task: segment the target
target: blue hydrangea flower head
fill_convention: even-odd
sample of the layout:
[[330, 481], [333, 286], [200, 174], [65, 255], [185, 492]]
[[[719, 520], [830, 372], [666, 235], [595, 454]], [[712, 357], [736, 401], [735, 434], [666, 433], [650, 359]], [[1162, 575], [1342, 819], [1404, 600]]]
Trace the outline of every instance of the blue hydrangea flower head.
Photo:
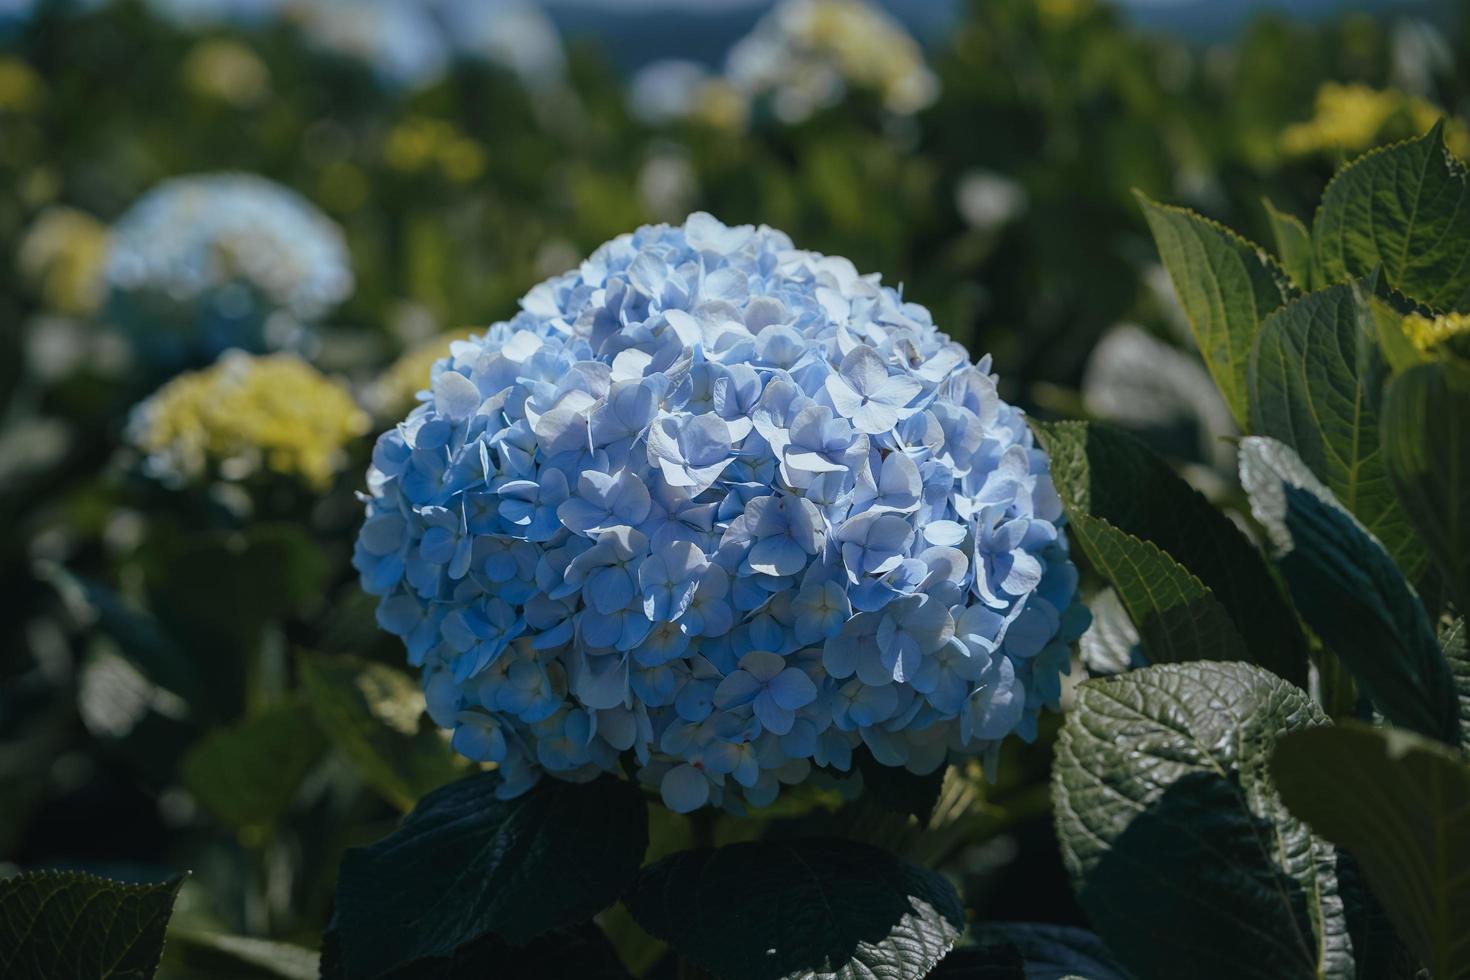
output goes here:
[[303, 328], [328, 313], [352, 292], [353, 278], [344, 236], [333, 222], [295, 192], [258, 176], [233, 173], [179, 177], [161, 183], [138, 200], [113, 226], [105, 268], [109, 313], [149, 361], [168, 366], [207, 361], [233, 346], [253, 352], [292, 346], [301, 339]]
[[674, 809], [761, 807], [806, 778], [854, 778], [854, 752], [923, 774], [958, 756], [993, 752], [1008, 734], [1034, 738], [1039, 710], [1056, 707], [1072, 644], [1087, 627], [1048, 464], [1019, 411], [999, 399], [987, 357], [977, 364], [935, 327], [928, 311], [843, 259], [796, 249], [782, 232], [691, 215], [682, 226], [649, 226], [605, 244], [575, 270], [533, 288], [513, 318], [454, 344], [425, 381], [422, 403], [376, 443], [354, 561], [367, 591], [379, 597], [378, 623], [404, 640], [410, 661], [421, 668], [429, 711], [467, 757], [499, 764], [507, 797], [547, 776], [580, 781], [629, 766]]

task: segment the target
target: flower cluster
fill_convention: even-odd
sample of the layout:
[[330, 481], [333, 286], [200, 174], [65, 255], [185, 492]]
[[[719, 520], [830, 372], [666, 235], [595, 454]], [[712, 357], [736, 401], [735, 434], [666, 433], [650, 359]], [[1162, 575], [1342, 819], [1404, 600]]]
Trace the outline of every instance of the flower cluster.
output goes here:
[[577, 269], [533, 288], [515, 317], [463, 342], [433, 368], [425, 402], [378, 439], [368, 477], [367, 515], [353, 557], [385, 630], [404, 638], [411, 663], [422, 667], [428, 710], [465, 756], [499, 764], [506, 796], [521, 792], [543, 774], [579, 781], [630, 762], [672, 808], [764, 806], [815, 770], [847, 774], [860, 748], [885, 765], [930, 773], [954, 753], [987, 752], [1012, 730], [1030, 738], [1042, 705], [1056, 706], [1072, 642], [1087, 627], [1047, 465], [1020, 412], [998, 399], [994, 377], [934, 327], [928, 311], [841, 259], [795, 249], [783, 233], [694, 215], [681, 227], [649, 226], [604, 245]]
[[105, 267], [110, 313], [151, 360], [169, 364], [207, 359], [233, 346], [256, 351], [286, 346], [299, 337], [303, 326], [327, 314], [351, 292], [353, 279], [344, 237], [337, 226], [296, 193], [259, 177], [241, 173], [174, 178], [159, 185], [136, 202], [113, 227]]
[[106, 226], [84, 212], [62, 206], [52, 206], [43, 211], [27, 230], [18, 250], [17, 263], [22, 273], [36, 285], [49, 310], [65, 314], [90, 315], [100, 308], [105, 292], [102, 271], [107, 249], [108, 235]]
[[1470, 313], [1448, 313], [1431, 317], [1413, 312], [1402, 320], [1402, 327], [1405, 335], [1413, 346], [1422, 352], [1431, 353], [1443, 347], [1451, 346], [1470, 350]]
[[560, 36], [544, 10], [528, 0], [306, 0], [285, 8], [310, 42], [326, 50], [357, 60], [371, 68], [381, 81], [394, 88], [413, 89], [439, 82], [456, 58], [488, 62], [514, 72], [527, 87], [535, 88], [559, 82], [566, 64]]
[[230, 350], [209, 368], [180, 375], [135, 408], [129, 422], [129, 439], [147, 455], [145, 467], [154, 476], [170, 484], [188, 483], [212, 471], [227, 479], [245, 479], [262, 470], [293, 478], [319, 490], [326, 487], [345, 461], [344, 446], [367, 430], [368, 418], [345, 389], [293, 354], [255, 356]]
[[849, 86], [875, 93], [890, 112], [909, 115], [928, 106], [938, 94], [938, 80], [927, 66], [917, 42], [890, 16], [864, 0], [785, 0], [760, 21], [753, 31], [732, 49], [727, 60], [727, 74], [736, 87], [757, 97], [769, 96], [779, 119], [795, 123], [839, 102]]
[[[1282, 149], [1290, 156], [1341, 153], [1356, 154], [1387, 142], [1419, 136], [1432, 127], [1445, 113], [1426, 99], [1393, 89], [1380, 90], [1364, 85], [1327, 82], [1316, 93], [1314, 118], [1285, 128], [1281, 136]], [[1470, 154], [1470, 134], [1460, 120], [1450, 118], [1444, 136], [1451, 151], [1463, 158]]]

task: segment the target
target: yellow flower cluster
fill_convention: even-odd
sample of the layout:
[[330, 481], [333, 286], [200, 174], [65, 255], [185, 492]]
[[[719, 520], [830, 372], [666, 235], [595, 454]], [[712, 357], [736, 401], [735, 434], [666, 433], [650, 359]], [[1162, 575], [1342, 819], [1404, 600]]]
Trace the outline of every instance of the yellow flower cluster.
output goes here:
[[265, 63], [246, 45], [230, 40], [212, 39], [197, 43], [190, 49], [182, 65], [182, 77], [187, 87], [197, 94], [241, 107], [256, 105], [270, 94], [270, 72]]
[[[1355, 154], [1385, 143], [1418, 136], [1429, 130], [1445, 112], [1423, 98], [1392, 89], [1379, 90], [1360, 84], [1328, 83], [1321, 86], [1316, 95], [1314, 116], [1310, 120], [1287, 127], [1280, 138], [1283, 151], [1292, 157], [1325, 153]], [[1470, 156], [1470, 133], [1462, 121], [1451, 118], [1445, 130], [1446, 141], [1451, 151], [1461, 158]]]
[[98, 311], [105, 296], [104, 264], [107, 252], [108, 234], [106, 226], [85, 212], [62, 206], [53, 206], [40, 214], [27, 231], [19, 246], [17, 258], [22, 273], [37, 286], [47, 308], [52, 311], [72, 315], [87, 315]]
[[415, 405], [417, 392], [430, 388], [430, 371], [436, 361], [449, 355], [451, 342], [469, 337], [468, 331], [438, 336], [424, 342], [402, 354], [373, 384], [370, 399], [372, 407], [382, 416], [388, 418], [401, 418]]
[[450, 180], [461, 183], [473, 181], [483, 174], [487, 165], [487, 155], [483, 146], [446, 121], [424, 117], [415, 117], [398, 124], [389, 132], [384, 149], [384, 161], [392, 168], [408, 173], [420, 173], [436, 167]]
[[1450, 313], [1429, 318], [1418, 314], [1411, 314], [1403, 320], [1403, 331], [1413, 345], [1421, 351], [1428, 352], [1453, 338], [1470, 335], [1470, 314], [1462, 313]]
[[39, 75], [23, 61], [10, 57], [0, 58], [0, 111], [22, 113], [35, 108], [41, 100], [45, 87]]
[[938, 80], [926, 64], [919, 45], [898, 22], [866, 0], [783, 0], [731, 51], [727, 61], [727, 81], [749, 97], [771, 96], [776, 114], [787, 122], [799, 122], [821, 109], [837, 104], [849, 87], [875, 92], [889, 111], [909, 115], [929, 105], [938, 95]]
[[917, 43], [886, 15], [861, 0], [814, 0], [797, 8], [804, 14], [793, 17], [793, 39], [799, 48], [818, 58], [831, 58], [844, 78], [856, 86], [878, 91], [889, 109], [903, 114], [917, 111], [932, 101], [936, 85]]
[[138, 407], [129, 427], [133, 440], [148, 456], [148, 470], [171, 482], [182, 483], [202, 476], [212, 462], [225, 479], [246, 479], [261, 469], [300, 480], [315, 489], [324, 489], [345, 462], [344, 446], [367, 431], [369, 420], [346, 389], [291, 353], [255, 356], [231, 350], [210, 367], [176, 377]]

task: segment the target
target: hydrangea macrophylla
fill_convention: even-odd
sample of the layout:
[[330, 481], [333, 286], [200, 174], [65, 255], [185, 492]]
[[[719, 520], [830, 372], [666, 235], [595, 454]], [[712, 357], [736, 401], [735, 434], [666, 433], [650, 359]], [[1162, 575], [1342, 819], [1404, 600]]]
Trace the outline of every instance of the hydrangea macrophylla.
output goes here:
[[430, 712], [466, 756], [501, 765], [504, 795], [520, 793], [543, 774], [579, 781], [630, 763], [673, 809], [761, 806], [818, 770], [841, 778], [862, 746], [883, 764], [930, 773], [953, 754], [991, 752], [1009, 732], [1032, 738], [1041, 707], [1056, 706], [1071, 644], [1087, 626], [1047, 464], [1020, 412], [999, 400], [986, 358], [977, 365], [932, 324], [928, 311], [841, 259], [795, 249], [786, 235], [766, 227], [730, 227], [697, 213], [681, 227], [649, 226], [604, 245], [576, 270], [532, 289], [516, 316], [452, 347], [432, 370], [423, 403], [377, 441], [355, 561], [385, 629], [402, 637], [422, 673]]
[[353, 281], [345, 240], [339, 228], [305, 199], [286, 188], [254, 175], [228, 173], [172, 178], [149, 191], [122, 216], [112, 230], [105, 267], [110, 317], [124, 328], [147, 359], [166, 367], [209, 360], [230, 347], [259, 352], [291, 346], [301, 338], [302, 328], [327, 314], [351, 292]]

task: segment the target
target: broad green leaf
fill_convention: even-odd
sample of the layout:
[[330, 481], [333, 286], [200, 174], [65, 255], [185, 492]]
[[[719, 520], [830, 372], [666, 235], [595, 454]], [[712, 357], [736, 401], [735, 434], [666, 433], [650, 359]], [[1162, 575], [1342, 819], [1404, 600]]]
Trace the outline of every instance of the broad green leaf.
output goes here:
[[1121, 531], [1154, 544], [1200, 580], [1226, 610], [1244, 642], [1247, 660], [1261, 664], [1300, 686], [1306, 684], [1306, 645], [1295, 615], [1280, 592], [1263, 556], [1225, 514], [1177, 475], [1167, 463], [1135, 438], [1108, 425], [1079, 422], [1033, 424], [1051, 459], [1051, 474], [1069, 514], [1081, 513], [1106, 520]]
[[183, 877], [152, 885], [127, 884], [83, 873], [46, 871], [25, 873], [0, 881], [0, 975], [9, 980], [61, 980], [66, 977], [93, 980], [146, 980], [154, 976], [159, 964], [166, 927]]
[[211, 980], [316, 980], [319, 975], [319, 953], [290, 943], [244, 936], [180, 929], [173, 929], [168, 934], [169, 946], [163, 962], [163, 976], [207, 977]]
[[1470, 367], [1449, 359], [1412, 367], [1393, 378], [1385, 394], [1382, 423], [1384, 455], [1391, 481], [1461, 612], [1470, 610]]
[[1356, 284], [1343, 284], [1309, 295], [1282, 308], [1265, 322], [1251, 360], [1250, 377], [1251, 432], [1289, 444], [1346, 508], [1389, 548], [1391, 555], [1412, 581], [1422, 570], [1428, 557], [1390, 483], [1380, 445], [1379, 398], [1386, 368], [1374, 342]]
[[1186, 209], [1158, 204], [1137, 192], [1160, 254], [1191, 325], [1197, 343], [1207, 366], [1238, 422], [1244, 429], [1247, 417], [1246, 373], [1252, 345], [1263, 319], [1295, 294], [1285, 275], [1261, 249], [1234, 232]]
[[299, 661], [303, 681], [315, 716], [329, 739], [347, 756], [367, 784], [405, 812], [427, 792], [450, 781], [463, 772], [447, 744], [425, 715], [423, 694], [418, 684], [398, 670], [347, 656], [305, 654]]
[[1082, 684], [1058, 742], [1051, 785], [1061, 852], [1087, 916], [1119, 960], [1142, 980], [1186, 977], [1275, 980], [1351, 980], [1354, 961], [1332, 847], [1316, 837], [1279, 802], [1269, 778], [1268, 765], [1274, 742], [1282, 733], [1327, 723], [1325, 716], [1304, 692], [1266, 670], [1243, 663], [1199, 663], [1156, 666]]
[[286, 812], [311, 766], [316, 762], [324, 746], [323, 737], [308, 708], [300, 705], [286, 704], [268, 710], [233, 727], [215, 731], [200, 741], [185, 757], [181, 766], [182, 783], [218, 821], [237, 828], [259, 828], [271, 825]]
[[1297, 287], [1304, 291], [1309, 290], [1312, 285], [1313, 246], [1310, 232], [1304, 223], [1294, 215], [1280, 211], [1268, 200], [1262, 200], [1269, 217], [1279, 259], [1283, 268]]
[[1268, 533], [1276, 562], [1304, 620], [1352, 672], [1361, 689], [1390, 721], [1453, 744], [1459, 739], [1458, 709], [1450, 672], [1422, 603], [1378, 541], [1344, 509], [1287, 446], [1269, 438], [1247, 437], [1240, 447], [1240, 479], [1251, 500], [1252, 512]]
[[606, 775], [583, 785], [548, 779], [531, 791], [510, 800], [496, 798], [503, 779], [490, 771], [449, 784], [425, 796], [394, 833], [372, 845], [347, 851], [339, 872], [336, 913], [343, 960], [351, 977], [375, 977], [419, 959], [451, 957], [457, 947], [488, 933], [518, 946], [554, 929], [582, 923], [617, 899], [636, 875], [647, 846], [647, 811], [641, 791], [629, 782]]
[[1271, 770], [1286, 806], [1320, 834], [1356, 856], [1370, 885], [1404, 940], [1436, 980], [1470, 979], [1470, 765], [1460, 755], [1410, 732], [1348, 724], [1290, 735], [1279, 743]]
[[1252, 656], [1227, 612], [1207, 586], [1152, 543], [1138, 539], [1101, 518], [1075, 512], [1069, 516], [1068, 530], [1099, 574], [1111, 584], [1139, 630], [1141, 650], [1151, 663], [1164, 663], [1196, 660], [1249, 661]]
[[1326, 189], [1312, 229], [1319, 283], [1339, 283], [1380, 270], [1389, 284], [1407, 296], [1436, 309], [1464, 309], [1470, 305], [1470, 190], [1464, 168], [1444, 148], [1442, 122], [1422, 137], [1369, 152], [1340, 171]]
[[677, 853], [645, 868], [625, 900], [642, 928], [669, 943], [682, 957], [726, 980], [864, 980], [874, 977], [896, 980], [924, 977], [946, 954], [964, 928], [964, 911], [954, 889], [940, 874], [905, 863], [888, 852], [857, 842], [830, 837], [747, 843]]
[[1461, 749], [1470, 754], [1470, 646], [1467, 642], [1466, 619], [1462, 616], [1441, 630], [1439, 637], [1442, 650], [1450, 668], [1457, 695], [1461, 725]]
[[[572, 980], [632, 980], [603, 932], [592, 922], [570, 928], [553, 931], [523, 945], [512, 945], [492, 935], [483, 936], [461, 947], [450, 957], [420, 960], [379, 975], [376, 980], [546, 980], [565, 978]], [[321, 980], [348, 980], [336, 933], [329, 931], [323, 943]]]

